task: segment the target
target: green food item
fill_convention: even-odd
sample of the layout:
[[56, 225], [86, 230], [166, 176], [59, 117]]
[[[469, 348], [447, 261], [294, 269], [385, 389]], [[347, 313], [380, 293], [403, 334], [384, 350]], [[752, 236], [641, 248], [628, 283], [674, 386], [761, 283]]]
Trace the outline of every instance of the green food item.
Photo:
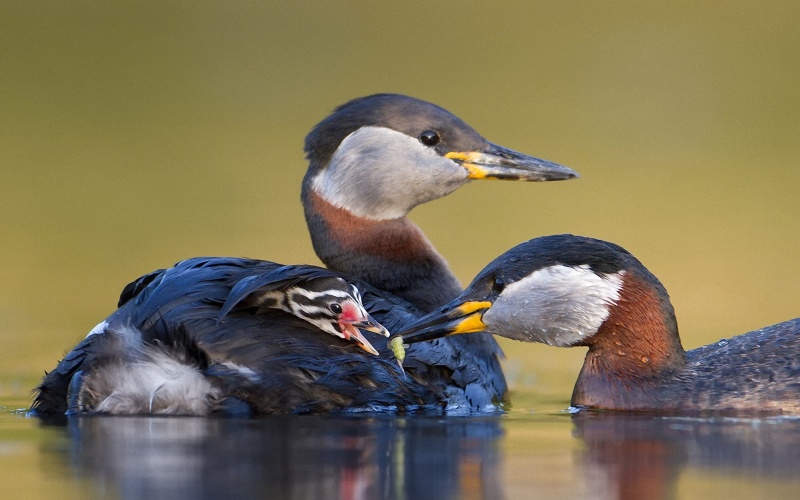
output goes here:
[[403, 344], [403, 339], [399, 336], [395, 336], [388, 342], [388, 346], [393, 353], [403, 374], [405, 374], [403, 367], [403, 363], [405, 356], [405, 349], [408, 345]]

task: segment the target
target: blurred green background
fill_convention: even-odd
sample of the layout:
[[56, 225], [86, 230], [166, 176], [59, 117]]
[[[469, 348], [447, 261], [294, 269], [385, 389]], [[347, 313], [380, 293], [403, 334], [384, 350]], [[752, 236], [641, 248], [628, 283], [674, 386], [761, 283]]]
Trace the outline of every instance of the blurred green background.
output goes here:
[[[661, 278], [673, 298], [685, 347], [690, 348], [800, 315], [800, 170], [800, 5], [796, 2], [417, 2], [47, 2], [3, 0], [0, 9], [0, 396], [26, 396], [41, 375], [115, 307], [119, 291], [133, 278], [187, 257], [201, 255], [249, 256], [289, 263], [315, 263], [299, 200], [299, 185], [306, 167], [301, 146], [305, 133], [334, 107], [354, 97], [377, 92], [400, 92], [431, 101], [454, 112], [496, 143], [573, 167], [583, 175], [579, 180], [545, 184], [478, 182], [411, 214], [466, 284], [486, 263], [516, 243], [538, 235], [569, 232], [612, 240], [628, 248]], [[541, 346], [505, 343], [511, 383], [567, 399], [584, 353]]]

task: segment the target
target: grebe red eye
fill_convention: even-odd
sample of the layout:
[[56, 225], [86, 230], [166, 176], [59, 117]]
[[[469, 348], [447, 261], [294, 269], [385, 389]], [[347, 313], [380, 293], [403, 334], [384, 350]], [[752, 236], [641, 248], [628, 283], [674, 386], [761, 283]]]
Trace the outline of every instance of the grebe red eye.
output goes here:
[[337, 303], [331, 303], [329, 307], [331, 311], [335, 314], [341, 314], [343, 310], [341, 305]]

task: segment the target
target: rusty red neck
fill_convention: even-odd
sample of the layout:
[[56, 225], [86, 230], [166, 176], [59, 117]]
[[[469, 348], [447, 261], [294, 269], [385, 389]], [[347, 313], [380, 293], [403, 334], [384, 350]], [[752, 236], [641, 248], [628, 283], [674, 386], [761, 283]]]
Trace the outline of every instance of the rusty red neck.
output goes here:
[[634, 409], [644, 407], [653, 407], [653, 399], [659, 396], [658, 388], [669, 383], [686, 365], [685, 352], [681, 345], [672, 307], [662, 287], [654, 287], [647, 278], [634, 273], [626, 273], [619, 299], [611, 308], [609, 316], [594, 335], [586, 343], [589, 349], [573, 393], [572, 404], [600, 408]]
[[439, 255], [419, 228], [405, 217], [386, 220], [373, 220], [357, 217], [345, 209], [332, 205], [312, 189], [306, 188], [303, 195], [306, 217], [315, 250], [319, 257], [329, 268], [363, 280], [378, 288], [391, 292], [408, 300], [425, 311], [432, 310], [453, 298], [460, 292], [461, 286], [449, 269], [445, 260]]

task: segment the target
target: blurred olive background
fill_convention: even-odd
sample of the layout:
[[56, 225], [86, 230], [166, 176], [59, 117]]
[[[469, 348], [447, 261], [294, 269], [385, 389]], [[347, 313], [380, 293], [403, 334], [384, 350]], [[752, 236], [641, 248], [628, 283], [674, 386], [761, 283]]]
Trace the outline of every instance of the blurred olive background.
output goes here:
[[[487, 2], [48, 2], [4, 0], [0, 10], [0, 396], [25, 396], [41, 375], [114, 308], [120, 290], [135, 277], [187, 257], [201, 255], [249, 256], [289, 263], [317, 263], [304, 224], [298, 189], [306, 167], [302, 147], [304, 135], [337, 104], [374, 92], [400, 92], [431, 101], [456, 113], [493, 142], [573, 167], [583, 175], [576, 181], [542, 184], [475, 182], [449, 197], [415, 210], [411, 215], [449, 261], [464, 284], [491, 259], [517, 243], [538, 235], [569, 232], [613, 240], [633, 252], [666, 284], [675, 304], [685, 347], [690, 348], [800, 315], [800, 219], [798, 215], [800, 176], [800, 5], [795, 2], [511, 2], [493, 5]], [[541, 346], [505, 343], [511, 382], [567, 399], [584, 353]]]

